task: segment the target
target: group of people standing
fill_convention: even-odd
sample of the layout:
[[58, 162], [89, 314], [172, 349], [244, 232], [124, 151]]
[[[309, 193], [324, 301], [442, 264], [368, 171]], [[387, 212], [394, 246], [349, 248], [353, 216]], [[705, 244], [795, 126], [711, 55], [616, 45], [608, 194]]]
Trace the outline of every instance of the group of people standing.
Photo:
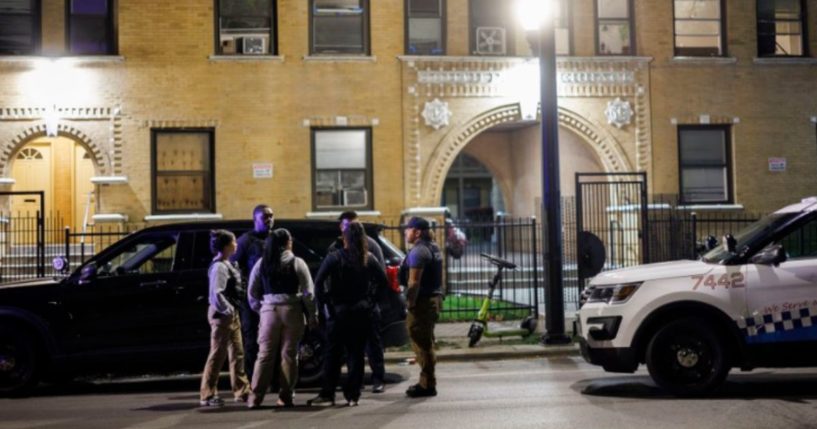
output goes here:
[[[274, 213], [268, 205], [258, 205], [253, 212], [254, 228], [237, 239], [227, 230], [211, 230], [210, 249], [214, 257], [209, 269], [209, 303], [208, 318], [211, 328], [211, 346], [202, 377], [200, 400], [201, 406], [222, 406], [225, 402], [218, 396], [216, 387], [220, 370], [228, 358], [232, 390], [235, 402], [244, 402], [251, 409], [261, 405], [273, 379], [278, 379], [278, 406], [291, 408], [298, 376], [298, 347], [306, 329], [321, 328], [326, 340], [323, 384], [319, 395], [307, 401], [307, 405], [333, 405], [344, 357], [348, 374], [342, 389], [347, 405], [358, 406], [363, 383], [365, 353], [372, 368], [373, 393], [383, 392], [385, 369], [379, 327], [378, 295], [385, 292], [388, 284], [382, 251], [376, 241], [367, 235], [355, 212], [343, 212], [339, 218], [341, 235], [330, 248], [313, 282], [306, 263], [292, 253], [292, 237], [285, 228], [273, 229]], [[409, 397], [436, 396], [434, 372], [433, 329], [441, 307], [442, 258], [426, 220], [413, 217], [405, 227], [407, 243], [415, 245], [401, 267], [401, 280], [407, 287], [408, 323], [409, 335], [421, 369], [420, 382], [406, 390]]]

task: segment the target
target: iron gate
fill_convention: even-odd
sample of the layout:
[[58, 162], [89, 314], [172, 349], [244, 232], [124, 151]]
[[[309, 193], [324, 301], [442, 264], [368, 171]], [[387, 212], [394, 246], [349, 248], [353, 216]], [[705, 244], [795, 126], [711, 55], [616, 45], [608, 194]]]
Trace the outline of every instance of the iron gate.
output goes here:
[[33, 219], [30, 214], [12, 213], [0, 213], [0, 221], [2, 225], [0, 233], [0, 282], [25, 278], [28, 269], [33, 267], [36, 271], [36, 277], [45, 277], [45, 195], [44, 191], [5, 191], [0, 193], [3, 197], [26, 196], [37, 197], [38, 208]]
[[584, 288], [586, 280], [601, 270], [613, 269], [646, 263], [649, 256], [647, 190], [646, 173], [576, 173], [576, 250], [579, 286], [580, 290]]

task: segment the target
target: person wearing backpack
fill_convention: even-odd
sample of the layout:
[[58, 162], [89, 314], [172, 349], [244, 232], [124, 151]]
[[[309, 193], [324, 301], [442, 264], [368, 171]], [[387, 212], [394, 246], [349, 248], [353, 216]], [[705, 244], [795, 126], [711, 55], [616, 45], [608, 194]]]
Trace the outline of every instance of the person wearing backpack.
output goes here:
[[367, 237], [363, 226], [358, 222], [351, 222], [343, 232], [344, 249], [329, 254], [324, 260], [318, 272], [315, 283], [319, 309], [325, 319], [326, 335], [328, 342], [324, 367], [324, 380], [320, 394], [308, 401], [306, 405], [335, 405], [335, 389], [338, 383], [344, 350], [347, 354], [348, 375], [342, 390], [348, 406], [358, 406], [363, 381], [364, 351], [368, 332], [372, 323], [373, 301], [379, 289], [387, 287], [387, 279], [384, 269], [376, 259], [367, 249]]
[[241, 331], [241, 324], [238, 312], [241, 275], [229, 259], [236, 250], [236, 239], [234, 234], [225, 230], [215, 230], [210, 232], [210, 250], [215, 255], [208, 271], [209, 283], [209, 298], [208, 321], [211, 327], [211, 340], [210, 351], [203, 370], [200, 392], [200, 405], [211, 407], [223, 406], [224, 402], [218, 395], [217, 388], [218, 377], [225, 360], [229, 355], [229, 368], [232, 390], [236, 402], [246, 402], [249, 394], [249, 385], [244, 366], [244, 354]]
[[292, 239], [288, 230], [281, 228], [271, 232], [265, 241], [263, 256], [252, 269], [247, 295], [250, 308], [261, 315], [258, 338], [259, 352], [255, 365], [248, 407], [252, 409], [260, 406], [269, 387], [270, 381], [279, 368], [275, 368], [276, 357], [280, 356], [280, 383], [277, 406], [292, 407], [295, 387], [298, 375], [298, 345], [305, 331], [305, 318], [311, 329], [317, 325], [312, 279], [307, 265], [304, 260], [292, 254]]

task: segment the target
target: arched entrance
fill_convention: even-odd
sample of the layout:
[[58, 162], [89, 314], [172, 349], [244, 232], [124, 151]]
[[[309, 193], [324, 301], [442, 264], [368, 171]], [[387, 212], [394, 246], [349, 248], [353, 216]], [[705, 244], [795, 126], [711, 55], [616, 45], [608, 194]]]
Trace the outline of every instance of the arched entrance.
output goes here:
[[496, 214], [504, 211], [504, 197], [499, 185], [491, 171], [478, 159], [464, 152], [456, 157], [446, 177], [443, 193], [441, 199], [441, 206], [448, 207], [450, 213], [456, 219], [465, 219], [474, 220], [491, 219]]
[[[56, 137], [36, 137], [22, 146], [12, 155], [11, 176], [15, 181], [12, 191], [45, 191], [45, 216], [61, 226], [69, 226], [73, 229], [81, 229], [84, 222], [94, 214], [94, 187], [90, 180], [95, 171], [95, 165], [90, 152], [79, 142], [69, 137], [61, 135]], [[13, 216], [24, 216], [28, 213], [32, 215], [39, 209], [39, 201], [30, 197], [16, 196], [11, 199], [10, 209]]]

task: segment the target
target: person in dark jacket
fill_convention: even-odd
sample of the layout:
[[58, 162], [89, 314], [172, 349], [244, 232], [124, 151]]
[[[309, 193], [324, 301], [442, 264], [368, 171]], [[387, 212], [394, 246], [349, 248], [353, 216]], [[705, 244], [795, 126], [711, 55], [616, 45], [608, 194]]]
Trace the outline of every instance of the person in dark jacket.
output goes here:
[[326, 323], [327, 344], [326, 352], [324, 381], [320, 394], [306, 403], [310, 405], [335, 405], [335, 388], [338, 383], [344, 349], [348, 355], [348, 376], [342, 390], [348, 406], [358, 406], [363, 379], [363, 360], [366, 335], [361, 335], [370, 329], [372, 321], [373, 301], [378, 289], [387, 287], [386, 272], [367, 249], [366, 235], [363, 226], [358, 222], [351, 222], [343, 233], [344, 248], [338, 252], [330, 253], [324, 260], [317, 274], [315, 284], [317, 301]]
[[405, 239], [412, 247], [401, 268], [407, 274], [407, 303], [408, 307], [407, 324], [412, 347], [421, 370], [419, 382], [409, 387], [405, 394], [410, 397], [428, 397], [437, 395], [435, 374], [436, 358], [434, 351], [434, 328], [442, 308], [442, 276], [443, 260], [441, 251], [436, 243], [428, 221], [419, 217], [412, 217], [405, 226]]
[[[372, 315], [372, 323], [368, 335], [365, 348], [365, 353], [372, 372], [372, 393], [382, 393], [384, 390], [385, 373], [384, 350], [382, 344], [380, 333], [381, 325], [381, 311], [378, 303], [380, 299], [375, 299]], [[368, 250], [377, 260], [385, 271], [385, 264], [382, 250], [376, 240], [366, 235], [368, 246]], [[354, 211], [344, 211], [338, 218], [341, 234], [345, 231], [348, 225], [358, 219], [358, 214]], [[330, 246], [328, 253], [334, 252], [343, 249], [343, 239], [342, 235]]]
[[277, 405], [285, 407], [293, 407], [293, 396], [298, 374], [298, 344], [305, 330], [305, 320], [312, 327], [317, 326], [312, 280], [307, 264], [292, 253], [292, 239], [290, 233], [282, 228], [272, 231], [265, 242], [263, 258], [256, 263], [252, 270], [248, 290], [248, 301], [253, 311], [260, 313], [259, 342], [259, 352], [252, 381], [252, 393], [248, 404], [248, 408], [258, 408], [262, 402], [274, 373], [279, 372], [275, 364], [277, 356], [280, 356], [280, 389]]
[[[274, 222], [274, 214], [272, 209], [263, 203], [255, 207], [253, 211], [253, 230], [246, 232], [239, 237], [238, 244], [235, 254], [231, 257], [231, 261], [237, 264], [240, 270], [243, 284], [247, 286], [251, 271], [255, 265], [262, 257], [264, 242], [272, 229]], [[239, 292], [240, 304], [238, 310], [241, 321], [245, 360], [245, 370], [248, 376], [252, 378], [258, 351], [258, 345], [257, 341], [259, 321], [259, 315], [248, 307], [248, 302], [245, 288]]]
[[211, 232], [210, 246], [211, 252], [215, 255], [208, 271], [209, 283], [209, 300], [208, 321], [211, 327], [211, 340], [210, 351], [203, 371], [200, 392], [200, 406], [221, 407], [224, 401], [217, 395], [217, 385], [219, 373], [228, 355], [231, 385], [236, 402], [245, 402], [249, 394], [249, 383], [245, 373], [240, 321], [238, 315], [238, 291], [241, 279], [237, 269], [229, 261], [229, 257], [235, 252], [236, 246], [235, 236], [231, 232], [224, 230], [215, 230]]

